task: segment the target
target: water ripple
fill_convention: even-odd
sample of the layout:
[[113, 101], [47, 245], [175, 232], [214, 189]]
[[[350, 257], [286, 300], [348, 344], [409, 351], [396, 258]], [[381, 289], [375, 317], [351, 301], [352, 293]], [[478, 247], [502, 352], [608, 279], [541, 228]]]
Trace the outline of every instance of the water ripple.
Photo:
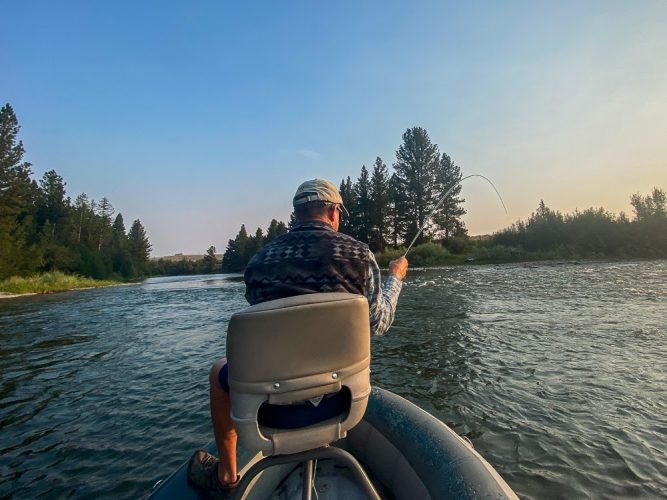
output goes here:
[[[411, 271], [404, 287], [395, 324], [385, 337], [372, 339], [372, 381], [409, 398], [468, 437], [523, 498], [660, 497], [667, 489], [667, 375], [667, 262], [652, 262], [480, 266]], [[195, 449], [212, 438], [208, 414], [207, 375], [210, 364], [224, 354], [225, 332], [230, 316], [245, 305], [240, 276], [203, 276], [153, 279], [139, 285], [0, 301], [0, 497], [79, 497], [134, 498], [144, 495], [157, 480], [167, 475]]]

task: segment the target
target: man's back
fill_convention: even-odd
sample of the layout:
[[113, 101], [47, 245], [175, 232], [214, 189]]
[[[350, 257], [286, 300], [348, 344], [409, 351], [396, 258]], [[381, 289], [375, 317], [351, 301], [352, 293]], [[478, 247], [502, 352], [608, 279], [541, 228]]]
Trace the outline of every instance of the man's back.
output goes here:
[[258, 252], [250, 261], [245, 271], [246, 297], [250, 304], [292, 296], [310, 293], [325, 292], [347, 292], [365, 295], [367, 282], [369, 277], [369, 250], [367, 245], [347, 235], [337, 232], [329, 225], [320, 221], [307, 221], [296, 225], [286, 234], [279, 237]]

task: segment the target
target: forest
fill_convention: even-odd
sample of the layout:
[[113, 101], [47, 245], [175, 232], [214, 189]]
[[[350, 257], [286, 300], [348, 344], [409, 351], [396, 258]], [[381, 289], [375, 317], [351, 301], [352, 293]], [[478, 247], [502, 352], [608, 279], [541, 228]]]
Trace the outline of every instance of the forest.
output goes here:
[[66, 181], [54, 170], [47, 171], [38, 182], [32, 178], [32, 165], [23, 159], [25, 153], [22, 141], [18, 140], [19, 124], [11, 105], [6, 103], [0, 110], [0, 280], [13, 276], [26, 276], [31, 274], [58, 271], [99, 279], [126, 280], [145, 275], [151, 248], [145, 229], [139, 220], [134, 220], [127, 232], [122, 214], [117, 212], [107, 197], [96, 200], [91, 199], [84, 193], [78, 194], [73, 202], [66, 192]]

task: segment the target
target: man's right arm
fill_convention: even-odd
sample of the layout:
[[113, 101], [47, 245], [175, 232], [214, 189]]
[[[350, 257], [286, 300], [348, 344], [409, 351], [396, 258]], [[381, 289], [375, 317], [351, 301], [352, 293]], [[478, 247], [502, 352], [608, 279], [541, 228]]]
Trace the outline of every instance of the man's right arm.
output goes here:
[[402, 286], [402, 281], [406, 274], [408, 265], [406, 257], [402, 257], [391, 262], [389, 266], [389, 274], [383, 286], [381, 279], [380, 270], [373, 254], [369, 250], [369, 277], [367, 285], [366, 296], [369, 302], [370, 323], [372, 335], [383, 335], [390, 327], [393, 322], [398, 299]]

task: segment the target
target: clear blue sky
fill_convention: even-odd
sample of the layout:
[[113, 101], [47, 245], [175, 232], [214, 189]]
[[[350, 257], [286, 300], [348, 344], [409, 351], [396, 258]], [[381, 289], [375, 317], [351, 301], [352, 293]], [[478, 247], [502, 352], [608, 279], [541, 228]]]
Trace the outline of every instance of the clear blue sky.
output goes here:
[[136, 217], [143, 221], [157, 255], [203, 252], [212, 244], [221, 252], [243, 222], [251, 232], [274, 218], [288, 220], [294, 188], [306, 178], [323, 177], [338, 183], [345, 175], [355, 177], [379, 155], [391, 166], [404, 129], [421, 125], [467, 174], [480, 173], [493, 179], [509, 207], [506, 217], [491, 190], [478, 179], [464, 185], [470, 233], [490, 233], [530, 214], [542, 198], [552, 208], [566, 212], [596, 206], [630, 213], [629, 195], [667, 185], [667, 2], [660, 0], [625, 1], [524, 2], [274, 2], [4, 2], [0, 46], [3, 55], [0, 100], [12, 103], [22, 126], [21, 137], [37, 177], [53, 168], [66, 179], [69, 196], [84, 192], [96, 199], [107, 196], [129, 225]]

